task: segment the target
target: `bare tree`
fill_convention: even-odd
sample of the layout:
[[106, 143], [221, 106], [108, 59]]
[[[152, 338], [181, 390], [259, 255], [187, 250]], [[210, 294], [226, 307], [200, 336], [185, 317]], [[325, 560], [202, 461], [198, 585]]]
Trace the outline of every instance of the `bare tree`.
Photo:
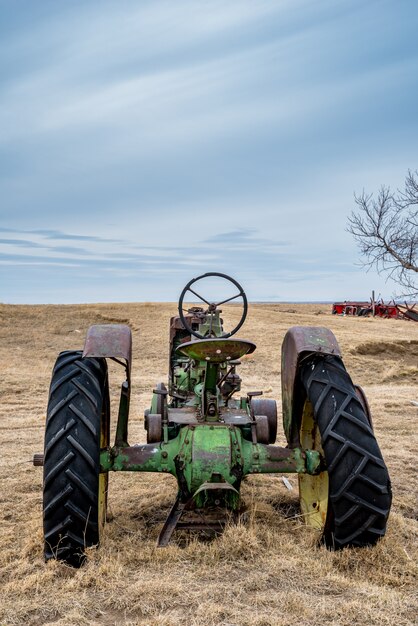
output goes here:
[[361, 195], [355, 195], [355, 201], [359, 210], [353, 211], [348, 219], [348, 230], [356, 239], [366, 267], [376, 267], [379, 273], [384, 273], [398, 283], [403, 292], [397, 296], [417, 298], [418, 294], [418, 282], [416, 274], [418, 270], [418, 171], [408, 171], [405, 181], [405, 188], [392, 193], [389, 187], [382, 186], [376, 197], [363, 191]]

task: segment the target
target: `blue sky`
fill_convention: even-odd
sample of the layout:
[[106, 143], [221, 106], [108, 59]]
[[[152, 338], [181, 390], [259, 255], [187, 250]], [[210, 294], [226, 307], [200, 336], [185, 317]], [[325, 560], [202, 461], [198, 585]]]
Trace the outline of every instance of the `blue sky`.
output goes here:
[[0, 303], [49, 303], [175, 300], [188, 279], [210, 270], [229, 273], [243, 284], [250, 299], [299, 301], [368, 298], [372, 289], [389, 299], [395, 290], [394, 284], [358, 266], [359, 258], [355, 242], [346, 231], [347, 217], [354, 207], [353, 192], [376, 191], [382, 183], [400, 188], [408, 169], [418, 168], [418, 5], [415, 1], [297, 0], [117, 1], [0, 0]]

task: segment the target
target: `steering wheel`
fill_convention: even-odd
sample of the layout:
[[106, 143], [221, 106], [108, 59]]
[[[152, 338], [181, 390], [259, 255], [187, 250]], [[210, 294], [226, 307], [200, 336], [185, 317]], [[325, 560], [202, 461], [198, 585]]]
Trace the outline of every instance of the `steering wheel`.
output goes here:
[[[238, 298], [242, 298], [243, 311], [239, 322], [231, 332], [222, 335], [222, 338], [227, 338], [235, 334], [243, 324], [247, 315], [248, 304], [246, 295], [240, 284], [234, 279], [226, 274], [214, 272], [210, 272], [193, 279], [185, 286], [180, 296], [178, 306], [179, 315], [184, 328], [192, 335], [200, 339], [208, 338], [192, 329], [184, 314], [183, 303], [186, 293], [191, 292], [200, 301], [206, 304], [208, 307], [204, 314], [210, 314], [215, 312], [219, 306]], [[210, 302], [199, 294], [192, 286], [199, 281], [208, 277], [219, 277], [232, 283], [239, 291], [237, 294], [218, 302]]]

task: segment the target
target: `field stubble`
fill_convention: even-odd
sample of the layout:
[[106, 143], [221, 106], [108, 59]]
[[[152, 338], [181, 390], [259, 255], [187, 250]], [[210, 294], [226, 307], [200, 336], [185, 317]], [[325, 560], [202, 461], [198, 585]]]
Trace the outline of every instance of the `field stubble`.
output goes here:
[[[128, 323], [133, 331], [133, 392], [130, 422], [130, 443], [145, 441], [142, 412], [148, 405], [155, 382], [167, 380], [168, 324], [176, 305], [143, 303], [108, 305], [26, 306], [0, 305], [0, 410], [1, 480], [0, 501], [0, 624], [105, 625], [121, 624], [258, 626], [327, 625], [412, 625], [418, 613], [417, 587], [418, 529], [416, 457], [418, 410], [410, 401], [418, 399], [418, 324], [392, 320], [332, 317], [327, 305], [251, 305], [247, 323], [239, 335], [254, 341], [258, 347], [242, 364], [243, 392], [259, 388], [280, 402], [280, 346], [286, 330], [293, 325], [327, 326], [334, 331], [342, 349], [345, 363], [354, 381], [364, 387], [371, 406], [376, 435], [391, 475], [394, 499], [386, 537], [374, 548], [344, 550], [335, 554], [317, 545], [316, 533], [303, 525], [298, 512], [297, 477], [287, 475], [294, 489], [289, 492], [278, 476], [251, 477], [243, 483], [242, 494], [247, 510], [245, 522], [227, 527], [224, 533], [209, 543], [178, 534], [167, 549], [155, 549], [155, 540], [176, 493], [174, 478], [148, 474], [115, 474], [110, 477], [109, 505], [111, 517], [100, 550], [90, 549], [88, 564], [78, 571], [56, 562], [44, 563], [42, 552], [42, 470], [31, 466], [32, 453], [42, 450], [48, 389], [52, 367], [59, 350], [82, 348], [86, 329], [93, 323]], [[116, 415], [122, 369], [111, 363], [112, 413]], [[224, 307], [225, 319], [233, 321], [238, 313], [235, 307]], [[279, 427], [278, 443], [284, 445], [284, 437]]]

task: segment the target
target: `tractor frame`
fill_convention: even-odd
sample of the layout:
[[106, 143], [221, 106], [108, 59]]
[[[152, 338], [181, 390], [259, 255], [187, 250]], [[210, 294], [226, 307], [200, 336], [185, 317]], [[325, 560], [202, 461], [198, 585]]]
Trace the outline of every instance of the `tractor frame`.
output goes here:
[[[64, 353], [58, 358], [51, 383], [44, 456], [37, 454], [36, 465], [44, 464], [44, 522], [46, 558], [59, 558], [74, 566], [83, 563], [85, 546], [98, 544], [106, 516], [108, 473], [119, 471], [155, 472], [175, 476], [178, 486], [176, 499], [156, 541], [158, 546], [167, 545], [176, 529], [220, 531], [228, 520], [240, 511], [240, 486], [247, 475], [298, 473], [301, 508], [305, 521], [319, 531], [319, 535], [329, 548], [373, 544], [384, 534], [391, 501], [389, 477], [374, 436], [368, 404], [361, 389], [353, 385], [343, 365], [337, 340], [331, 331], [322, 327], [292, 327], [286, 333], [282, 346], [282, 415], [287, 447], [276, 446], [277, 412], [275, 400], [260, 398], [263, 392], [253, 391], [235, 398], [241, 388], [241, 379], [237, 371], [241, 359], [257, 348], [251, 341], [232, 337], [244, 322], [247, 311], [246, 295], [238, 282], [224, 274], [208, 273], [190, 281], [181, 293], [178, 313], [170, 322], [168, 390], [164, 383], [159, 383], [153, 392], [150, 408], [145, 412], [144, 424], [148, 442], [129, 446], [128, 435], [132, 361], [132, 336], [129, 326], [115, 324], [90, 326], [82, 353]], [[125, 369], [125, 379], [122, 383], [114, 444], [110, 443], [108, 386], [106, 358], [118, 363]], [[231, 282], [238, 290], [237, 294], [220, 302], [212, 302], [199, 295], [196, 285], [214, 277]], [[244, 310], [238, 325], [228, 334], [224, 329], [220, 306], [235, 299], [242, 300]], [[204, 306], [186, 306], [186, 297], [198, 298]], [[89, 527], [82, 546], [79, 530], [84, 521]], [[87, 460], [91, 476], [88, 480], [82, 475]], [[66, 509], [61, 514], [57, 501]], [[72, 405], [65, 400], [71, 395]]]

